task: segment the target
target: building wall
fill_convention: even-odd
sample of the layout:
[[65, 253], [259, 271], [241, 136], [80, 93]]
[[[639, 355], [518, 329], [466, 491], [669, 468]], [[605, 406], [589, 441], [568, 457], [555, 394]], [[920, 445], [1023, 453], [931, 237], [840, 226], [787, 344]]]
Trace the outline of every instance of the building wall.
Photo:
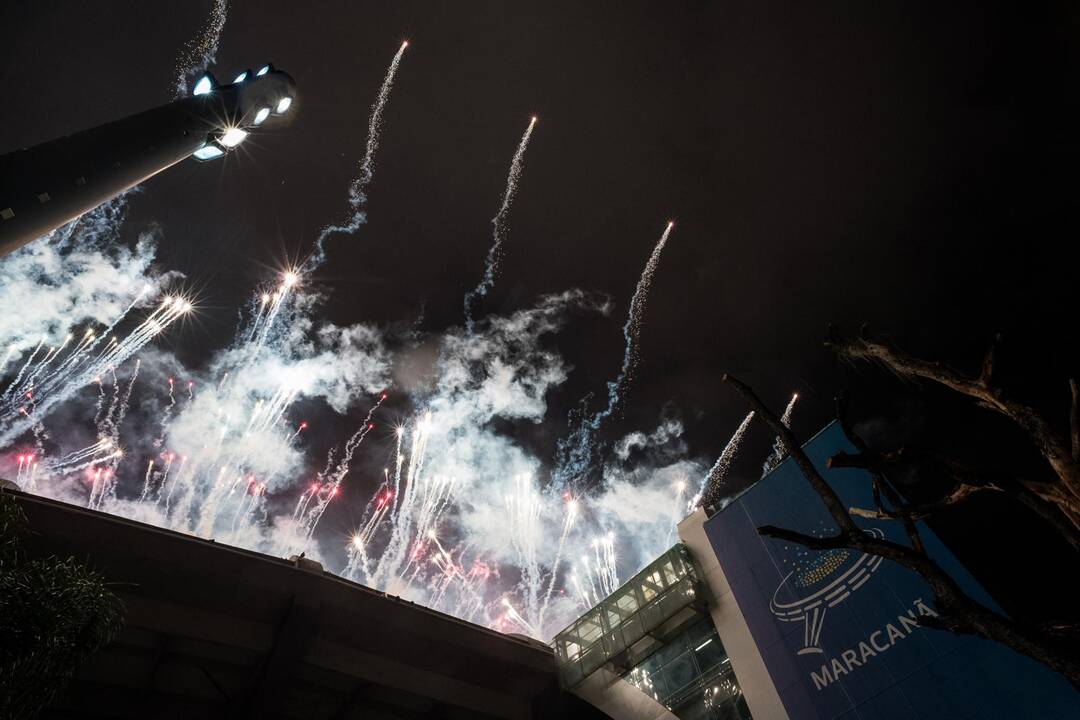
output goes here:
[[732, 593], [730, 585], [705, 533], [704, 525], [706, 518], [705, 511], [699, 508], [678, 525], [678, 535], [690, 550], [702, 571], [703, 579], [710, 592], [709, 605], [710, 615], [730, 658], [735, 675], [739, 682], [754, 720], [789, 720], [786, 712], [736, 599]]
[[593, 673], [572, 692], [612, 718], [638, 720], [679, 720], [668, 709], [630, 683], [605, 668], [601, 668]]
[[[756, 720], [787, 717], [796, 720], [932, 720], [1011, 718], [1080, 718], [1080, 696], [1063, 677], [997, 643], [921, 627], [918, 617], [933, 612], [932, 593], [919, 576], [891, 562], [852, 551], [815, 552], [758, 535], [756, 527], [773, 525], [812, 534], [831, 534], [834, 526], [822, 503], [792, 461], [788, 460], [703, 524], [698, 513], [680, 525], [680, 534], [702, 566], [715, 597], [713, 616]], [[863, 470], [825, 468], [826, 460], [840, 450], [855, 452], [836, 423], [814, 437], [803, 449], [848, 506], [872, 507], [871, 482]], [[993, 605], [992, 599], [925, 525], [919, 529], [929, 554], [977, 600]], [[857, 519], [864, 530], [906, 545], [906, 537], [897, 522]]]

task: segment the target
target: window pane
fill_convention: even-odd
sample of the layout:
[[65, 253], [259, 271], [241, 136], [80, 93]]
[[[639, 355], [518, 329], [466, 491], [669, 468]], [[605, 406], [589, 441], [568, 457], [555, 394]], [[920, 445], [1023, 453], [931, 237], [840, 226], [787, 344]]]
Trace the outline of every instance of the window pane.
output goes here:
[[696, 680], [698, 675], [691, 652], [686, 652], [664, 665], [662, 674], [671, 692], [677, 692]]

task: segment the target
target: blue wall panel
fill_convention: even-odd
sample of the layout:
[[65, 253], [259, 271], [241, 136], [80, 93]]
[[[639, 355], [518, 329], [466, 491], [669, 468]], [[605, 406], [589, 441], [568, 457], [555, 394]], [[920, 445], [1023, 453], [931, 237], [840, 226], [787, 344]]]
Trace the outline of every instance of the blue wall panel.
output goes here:
[[[997, 643], [920, 627], [913, 619], [933, 608], [932, 593], [919, 576], [889, 561], [851, 551], [818, 552], [757, 535], [756, 526], [772, 525], [823, 536], [836, 531], [823, 503], [789, 458], [705, 524], [705, 530], [780, 696], [792, 720], [911, 720], [1015, 718], [1080, 719], [1080, 695], [1059, 675]], [[808, 442], [804, 450], [847, 506], [873, 507], [869, 474], [857, 469], [826, 469], [826, 459], [840, 451], [855, 452], [835, 422]], [[928, 552], [973, 597], [996, 608], [988, 594], [924, 524], [919, 527]], [[907, 545], [902, 527], [896, 522], [856, 519], [864, 530]]]

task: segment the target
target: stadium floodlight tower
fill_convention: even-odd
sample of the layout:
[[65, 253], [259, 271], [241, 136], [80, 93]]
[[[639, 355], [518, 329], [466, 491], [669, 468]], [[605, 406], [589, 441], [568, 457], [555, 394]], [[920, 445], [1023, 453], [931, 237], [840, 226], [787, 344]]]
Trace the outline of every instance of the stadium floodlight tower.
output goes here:
[[52, 231], [141, 182], [190, 156], [203, 162], [219, 158], [238, 146], [251, 132], [273, 124], [277, 116], [286, 115], [296, 96], [296, 87], [292, 77], [268, 64], [256, 72], [242, 71], [231, 84], [221, 85], [208, 73], [197, 80], [191, 96], [104, 125], [0, 156], [0, 257]]

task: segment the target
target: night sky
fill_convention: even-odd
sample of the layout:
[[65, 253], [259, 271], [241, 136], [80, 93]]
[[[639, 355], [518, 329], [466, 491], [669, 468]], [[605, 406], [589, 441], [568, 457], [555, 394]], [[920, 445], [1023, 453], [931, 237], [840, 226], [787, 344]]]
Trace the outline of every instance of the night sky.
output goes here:
[[[802, 396], [793, 427], [805, 439], [833, 417], [832, 396], [845, 388], [875, 442], [918, 442], [976, 463], [1037, 477], [1050, 471], [1007, 423], [931, 388], [901, 384], [876, 368], [842, 366], [821, 344], [828, 322], [854, 333], [863, 321], [907, 350], [975, 371], [994, 333], [1002, 332], [1001, 380], [1065, 429], [1069, 378], [1080, 367], [1076, 345], [1080, 60], [1080, 10], [1064, 2], [997, 11], [982, 3], [568, 2], [372, 3], [259, 1], [233, 4], [214, 69], [221, 81], [270, 61], [296, 78], [300, 92], [291, 124], [256, 136], [222, 163], [183, 163], [145, 184], [124, 231], [132, 235], [154, 222], [162, 229], [161, 265], [184, 273], [199, 293], [200, 318], [167, 341], [192, 366], [228, 340], [253, 286], [309, 252], [318, 228], [344, 217], [346, 188], [363, 151], [369, 105], [402, 38], [410, 41], [387, 112], [369, 204], [369, 223], [353, 236], [328, 241], [330, 260], [310, 279], [331, 294], [325, 317], [336, 322], [413, 323], [433, 332], [460, 322], [462, 297], [480, 278], [511, 154], [532, 113], [540, 115], [515, 205], [500, 276], [478, 313], [513, 311], [544, 293], [579, 287], [608, 294], [615, 305], [609, 318], [582, 317], [557, 340], [576, 371], [552, 400], [549, 421], [523, 439], [549, 458], [570, 407], [616, 374], [622, 353], [621, 323], [640, 270], [669, 217], [678, 222], [653, 285], [642, 340], [642, 365], [620, 418], [606, 429], [605, 438], [653, 428], [664, 411], [681, 415], [693, 454], [715, 457], [746, 410], [717, 377], [727, 370], [753, 385], [778, 412], [793, 390]], [[168, 102], [177, 51], [204, 23], [212, 2], [158, 3], [114, 0], [108, 3], [13, 2], [5, 6], [0, 54], [0, 153]], [[1042, 531], [995, 502], [981, 502], [947, 535], [977, 567], [1001, 567], [986, 582], [1023, 612], [1028, 605], [1009, 588], [1037, 580], [1033, 569], [1012, 563], [1048, 542]], [[733, 482], [755, 476], [771, 438], [759, 426], [744, 451]], [[1022, 526], [1019, 544], [1006, 534]]]

